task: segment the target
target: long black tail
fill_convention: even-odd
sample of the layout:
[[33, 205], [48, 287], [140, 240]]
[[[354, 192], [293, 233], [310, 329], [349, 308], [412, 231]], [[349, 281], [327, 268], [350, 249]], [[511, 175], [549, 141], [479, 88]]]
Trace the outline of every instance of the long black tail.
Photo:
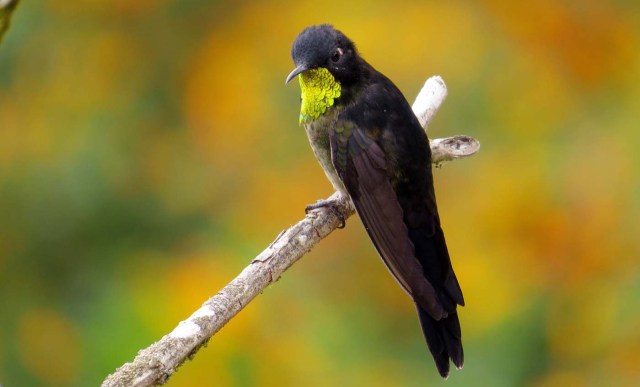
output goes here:
[[423, 333], [430, 351], [433, 357], [440, 375], [446, 379], [449, 373], [451, 360], [457, 368], [462, 368], [464, 360], [464, 356], [461, 338], [461, 330], [457, 312], [449, 313], [448, 317], [443, 318], [438, 321], [434, 319], [424, 310], [416, 304]]

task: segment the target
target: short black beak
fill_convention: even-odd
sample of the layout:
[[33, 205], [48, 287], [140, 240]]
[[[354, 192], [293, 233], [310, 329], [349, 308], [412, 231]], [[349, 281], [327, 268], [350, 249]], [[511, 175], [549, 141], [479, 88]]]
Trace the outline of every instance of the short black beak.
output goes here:
[[298, 66], [287, 76], [285, 83], [286, 85], [292, 79], [296, 76], [305, 71], [309, 69], [307, 65], [306, 64], [302, 64]]

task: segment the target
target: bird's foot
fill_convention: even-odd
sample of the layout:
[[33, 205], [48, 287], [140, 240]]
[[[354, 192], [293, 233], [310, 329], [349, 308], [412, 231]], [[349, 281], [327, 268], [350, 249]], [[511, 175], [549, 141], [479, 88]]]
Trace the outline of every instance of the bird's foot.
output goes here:
[[334, 213], [340, 221], [340, 224], [336, 227], [340, 229], [345, 228], [346, 222], [345, 217], [338, 207], [336, 200], [328, 200], [320, 199], [315, 203], [309, 205], [305, 207], [305, 214], [307, 214], [311, 211], [321, 208], [326, 208]]

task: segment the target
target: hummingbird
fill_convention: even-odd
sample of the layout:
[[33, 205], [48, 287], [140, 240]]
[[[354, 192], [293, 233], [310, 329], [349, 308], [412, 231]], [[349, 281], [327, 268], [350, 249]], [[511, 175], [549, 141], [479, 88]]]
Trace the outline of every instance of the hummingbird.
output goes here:
[[[350, 39], [329, 24], [306, 27], [295, 39], [291, 53], [295, 68], [286, 79], [286, 83], [298, 76], [301, 89], [301, 106], [299, 122], [304, 127], [313, 151], [330, 182], [340, 194], [349, 198], [377, 251], [393, 276], [415, 303], [424, 337], [440, 375], [444, 378], [448, 377], [451, 361], [458, 369], [463, 366], [463, 351], [457, 305], [464, 306], [464, 298], [451, 263], [437, 208], [432, 172], [430, 142], [406, 99], [394, 83], [364, 60]], [[306, 209], [336, 205], [329, 201], [320, 201]]]

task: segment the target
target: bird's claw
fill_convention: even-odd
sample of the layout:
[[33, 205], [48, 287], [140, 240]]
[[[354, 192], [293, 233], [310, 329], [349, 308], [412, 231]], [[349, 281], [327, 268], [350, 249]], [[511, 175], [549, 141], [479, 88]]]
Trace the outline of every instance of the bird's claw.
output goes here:
[[317, 203], [311, 204], [305, 207], [305, 214], [307, 214], [311, 211], [321, 208], [326, 208], [334, 213], [339, 220], [340, 224], [336, 227], [340, 229], [345, 228], [346, 222], [345, 217], [338, 207], [335, 200], [325, 200], [321, 199], [316, 202]]

